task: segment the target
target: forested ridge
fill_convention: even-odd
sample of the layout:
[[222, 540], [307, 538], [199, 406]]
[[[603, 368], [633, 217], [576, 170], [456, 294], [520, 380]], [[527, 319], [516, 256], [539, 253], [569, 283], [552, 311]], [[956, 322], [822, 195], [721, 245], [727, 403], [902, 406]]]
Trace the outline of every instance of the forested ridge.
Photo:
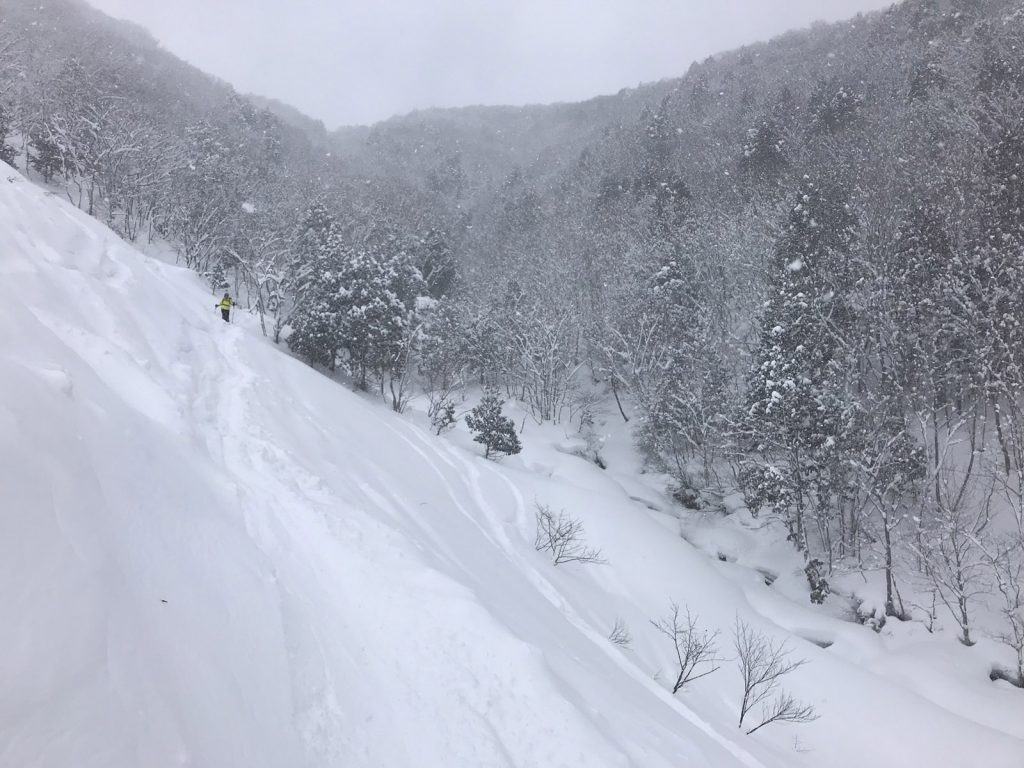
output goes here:
[[639, 443], [651, 467], [671, 474], [680, 503], [710, 509], [729, 488], [741, 488], [751, 512], [780, 518], [806, 561], [811, 600], [827, 600], [830, 573], [855, 569], [884, 573], [883, 612], [862, 618], [878, 625], [888, 617], [953, 620], [965, 645], [976, 639], [979, 611], [999, 618], [986, 629], [1017, 651], [1016, 681], [1024, 683], [1024, 200], [1024, 9], [1009, 0], [908, 0], [879, 13], [786, 36], [693, 64], [685, 76], [575, 105], [425, 111], [368, 127], [329, 132], [267, 101], [254, 102], [163, 52], [145, 33], [68, 0], [34, 6], [5, 0], [0, 27], [4, 156], [133, 240], [164, 238], [217, 289], [227, 283], [260, 315], [266, 333], [312, 363], [342, 372], [401, 411], [413, 393], [428, 393], [433, 417], [443, 416], [458, 393], [479, 385], [522, 401], [538, 421], [556, 421], [592, 437], [595, 410], [607, 407], [636, 422]]

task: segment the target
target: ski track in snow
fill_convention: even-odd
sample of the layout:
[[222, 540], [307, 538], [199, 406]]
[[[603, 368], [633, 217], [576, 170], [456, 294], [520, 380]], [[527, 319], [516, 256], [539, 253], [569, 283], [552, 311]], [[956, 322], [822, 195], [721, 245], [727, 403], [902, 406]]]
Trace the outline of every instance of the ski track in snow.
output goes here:
[[[506, 556], [526, 579], [584, 636], [607, 658], [609, 664], [621, 665], [631, 673], [636, 672], [624, 664], [622, 656], [616, 652], [605, 636], [588, 624], [550, 582], [523, 555], [525, 542], [515, 543], [507, 533], [510, 528], [520, 535], [528, 520], [524, 497], [515, 484], [488, 462], [482, 462], [478, 457], [468, 458], [447, 444], [443, 445], [438, 455], [436, 447], [422, 431], [408, 425], [395, 425], [386, 422], [385, 426], [416, 451], [443, 482], [455, 505], [471, 524], [479, 526], [476, 516], [458, 502], [459, 496], [445, 478], [441, 469], [430, 458], [430, 452], [434, 452], [457, 477], [468, 481], [475, 507], [487, 516]], [[737, 764], [756, 768], [763, 764], [737, 745], [720, 734], [708, 723], [702, 720], [684, 705], [678, 704], [676, 708], [686, 719], [736, 758]], [[488, 500], [480, 484], [480, 465], [504, 487], [512, 501], [513, 512], [511, 516], [503, 516], [496, 511], [494, 503]], [[597, 728], [607, 728], [607, 723], [594, 723]]]
[[[246, 435], [228, 452], [227, 465], [240, 473], [253, 468], [263, 477], [276, 476], [279, 483], [302, 477], [299, 491], [307, 503], [311, 501], [320, 506], [332, 507], [332, 499], [323, 495], [315, 479], [306, 475], [301, 467], [278, 456], [275, 464], [255, 466], [252, 457], [266, 454], [273, 446], [246, 428], [246, 422], [251, 423], [252, 415], [245, 412], [245, 402], [253, 386], [253, 377], [247, 373], [241, 380], [233, 381], [228, 391], [230, 395], [221, 399], [213, 409], [222, 414], [217, 433], [235, 436]], [[397, 522], [402, 514], [400, 510], [410, 508], [410, 499], [381, 494], [373, 487], [386, 488], [388, 477], [377, 477], [377, 483], [357, 482], [357, 486], [366, 497], [367, 506], [388, 512], [391, 519]], [[317, 703], [305, 715], [306, 720], [321, 721], [340, 716], [334, 687], [328, 678]], [[488, 758], [476, 753], [473, 759], [493, 760], [500, 765], [502, 756], [509, 764], [514, 764], [501, 736], [490, 723], [486, 713], [480, 713], [477, 726], [486, 734], [493, 753]], [[453, 502], [466, 517], [467, 523], [476, 525], [481, 534], [490, 538], [486, 529], [476, 523], [472, 516], [459, 503], [455, 492], [430, 458], [410, 441], [403, 437], [404, 441], [417, 452], [442, 480]], [[222, 343], [219, 350], [220, 359], [232, 361], [228, 368], [247, 369], [241, 362], [233, 345]], [[327, 749], [326, 755], [345, 757], [343, 748]], [[275, 498], [281, 508], [294, 507], [294, 499], [288, 499], [286, 504]], [[431, 542], [436, 546], [444, 546], [443, 540], [434, 535]], [[232, 340], [237, 341], [237, 329], [228, 329], [232, 332]], [[329, 678], [329, 673], [322, 668], [318, 674]], [[322, 742], [322, 736], [313, 737], [312, 743]], [[449, 745], [451, 752], [456, 751], [454, 745]], [[212, 380], [218, 380], [220, 376], [214, 375]]]
[[[229, 440], [208, 440], [207, 447], [213, 457], [221, 458], [236, 475], [259, 477], [264, 487], [243, 491], [242, 508], [253, 509], [245, 495], [266, 495], [282, 510], [299, 504], [328, 510], [342, 505], [322, 488], [321, 482], [274, 448], [274, 443], [252, 427], [258, 416], [248, 411], [247, 404], [258, 399], [253, 393], [257, 380], [238, 352], [239, 328], [226, 327], [219, 336], [212, 358], [222, 362], [196, 375], [193, 367], [195, 401], [194, 420], [217, 425], [207, 435], [229, 436]], [[466, 458], [448, 446], [439, 452], [418, 429], [383, 418], [379, 424], [412, 450], [443, 486], [447, 500], [478, 533], [507, 559], [516, 570], [613, 664], [622, 666], [621, 660], [607, 648], [606, 639], [586, 624], [522, 553], [522, 542], [515, 544], [507, 529], [517, 532], [526, 521], [526, 504], [518, 488], [490, 465], [483, 465], [507, 496], [499, 501], [489, 501], [481, 486], [480, 460]], [[364, 507], [384, 511], [393, 523], [407, 525], [411, 522], [430, 542], [435, 559], [443, 553], [448, 571], [456, 568], [463, 579], [473, 581], [473, 571], [459, 565], [459, 557], [439, 534], [420, 521], [431, 510], [421, 509], [410, 499], [378, 491], [388, 487], [391, 478], [379, 475], [371, 483], [364, 476], [354, 484], [365, 498]], [[317, 724], [343, 716], [318, 637], [315, 653], [303, 648], [303, 654], [321, 660], [307, 684], [319, 691], [315, 701], [297, 718], [308, 745], [317, 745], [322, 757], [343, 757], [346, 752], [342, 746], [324, 747], [325, 730]], [[675, 706], [691, 722], [745, 766], [760, 766], [758, 761], [679, 705]], [[510, 765], [516, 764], [485, 712], [478, 719], [498, 753]], [[249, 518], [246, 522], [252, 536], [265, 547], [282, 545], [266, 532], [267, 521]], [[603, 751], [607, 753], [619, 752], [626, 764], [633, 764], [624, 754], [630, 748], [610, 748], [610, 743]], [[191, 337], [186, 348], [194, 350], [209, 340]], [[607, 722], [593, 722], [595, 734], [606, 730]], [[513, 511], [506, 517], [496, 510], [503, 503]], [[468, 497], [475, 504], [472, 511], [460, 499]], [[295, 486], [283, 499], [279, 489]], [[291, 641], [293, 647], [304, 641]]]

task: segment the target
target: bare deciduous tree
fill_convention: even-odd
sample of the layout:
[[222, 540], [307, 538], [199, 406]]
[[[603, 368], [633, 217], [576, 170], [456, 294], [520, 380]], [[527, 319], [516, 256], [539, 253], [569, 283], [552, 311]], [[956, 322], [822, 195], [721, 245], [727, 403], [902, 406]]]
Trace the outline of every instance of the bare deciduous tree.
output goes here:
[[676, 693], [688, 683], [717, 671], [722, 660], [718, 656], [718, 649], [715, 643], [719, 631], [709, 633], [698, 628], [697, 617], [691, 614], [688, 607], [685, 611], [685, 621], [681, 621], [680, 608], [674, 601], [670, 606], [670, 616], [650, 621], [657, 630], [672, 640], [677, 658], [678, 669], [672, 692]]
[[800, 702], [780, 688], [780, 679], [805, 664], [805, 660], [793, 661], [789, 659], [790, 652], [784, 643], [776, 643], [762, 633], [757, 631], [738, 617], [733, 634], [738, 666], [743, 681], [744, 691], [738, 724], [741, 728], [749, 712], [758, 704], [762, 704], [762, 717], [760, 723], [746, 732], [750, 734], [774, 722], [806, 723], [819, 718], [813, 706]]
[[578, 313], [567, 306], [562, 313], [545, 319], [536, 311], [537, 316], [521, 323], [517, 333], [511, 337], [512, 349], [515, 355], [515, 375], [520, 385], [522, 398], [537, 423], [548, 421], [559, 422], [566, 405], [572, 401], [576, 385], [576, 376], [583, 364], [578, 354], [581, 343], [581, 331]]
[[605, 562], [601, 555], [601, 551], [588, 546], [583, 539], [584, 529], [582, 521], [570, 517], [563, 511], [555, 515], [548, 506], [537, 503], [535, 547], [537, 551], [546, 551], [551, 555], [555, 565], [571, 562], [592, 563], [600, 564]]
[[[930, 470], [927, 482], [931, 490], [922, 507], [922, 520], [917, 549], [930, 584], [959, 627], [961, 643], [969, 646], [974, 644], [971, 634], [975, 604], [991, 592], [985, 555], [987, 531], [992, 520], [996, 481], [992, 475], [984, 471], [980, 458], [985, 439], [984, 419], [977, 414], [943, 422], [932, 413], [928, 422], [921, 418], [922, 435], [932, 438], [924, 444]], [[957, 453], [967, 458], [957, 460]]]
[[986, 553], [986, 560], [991, 572], [992, 578], [1002, 599], [999, 611], [1004, 621], [1001, 630], [995, 634], [995, 638], [1012, 649], [1016, 656], [1015, 684], [1024, 689], [1024, 540], [1010, 538], [990, 548]]

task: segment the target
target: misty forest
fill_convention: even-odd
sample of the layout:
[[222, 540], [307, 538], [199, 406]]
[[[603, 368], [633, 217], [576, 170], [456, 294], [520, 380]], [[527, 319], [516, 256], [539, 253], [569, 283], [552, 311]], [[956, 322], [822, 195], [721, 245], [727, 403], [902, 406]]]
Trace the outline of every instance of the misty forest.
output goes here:
[[[1007, 685], [1024, 687], [1024, 29], [1024, 8], [1014, 0], [910, 0], [837, 24], [823, 24], [693, 63], [685, 75], [575, 104], [425, 110], [364, 127], [331, 130], [282, 103], [242, 93], [171, 56], [144, 31], [69, 0], [4, 4], [0, 28], [0, 156], [28, 177], [141, 247], [162, 242], [210, 288], [211, 304], [227, 289], [269, 342], [398, 414], [419, 401], [438, 436], [466, 420], [491, 460], [529, 448], [528, 422], [575, 435], [586, 460], [603, 467], [603, 420], [628, 425], [647, 474], [662, 477], [679, 515], [727, 516], [738, 496], [754, 521], [781, 529], [801, 567], [807, 605], [828, 604], [854, 579], [868, 585], [848, 619], [880, 632], [887, 624], [913, 622], [972, 647], [981, 640], [1000, 644], [1010, 662], [991, 671]], [[674, 622], [654, 624], [667, 637], [698, 636], [675, 607]], [[541, 506], [537, 522], [546, 534], [571, 521]]]

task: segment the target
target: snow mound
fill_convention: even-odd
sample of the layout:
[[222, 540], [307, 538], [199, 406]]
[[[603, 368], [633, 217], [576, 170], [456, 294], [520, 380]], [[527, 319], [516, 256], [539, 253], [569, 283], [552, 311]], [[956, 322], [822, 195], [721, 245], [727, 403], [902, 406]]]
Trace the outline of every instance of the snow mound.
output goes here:
[[[244, 315], [238, 325], [223, 324], [195, 274], [145, 258], [101, 225], [6, 168], [0, 189], [0, 604], [0, 766], [46, 768], [402, 766], [435, 767], [909, 765], [1022, 766], [1023, 736], [951, 711], [933, 697], [885, 680], [871, 668], [879, 642], [871, 632], [783, 605], [759, 582], [749, 586], [667, 531], [608, 474], [557, 449], [495, 467], [452, 440], [434, 438], [408, 421], [363, 400], [267, 343]], [[727, 630], [737, 612], [772, 633], [830, 637], [831, 650], [801, 640], [795, 648], [812, 662], [793, 678], [793, 691], [817, 704], [824, 717], [812, 726], [747, 737], [735, 728], [736, 680], [730, 665], [677, 698], [664, 689], [672, 654], [646, 621], [661, 614], [670, 598], [692, 605], [711, 626]], [[609, 565], [555, 568], [533, 549], [534, 498], [582, 516]], [[605, 639], [620, 616], [633, 628], [634, 648], [625, 652]], [[856, 649], [856, 662], [831, 653], [842, 644]], [[531, 461], [550, 467], [544, 478], [526, 470]]]

